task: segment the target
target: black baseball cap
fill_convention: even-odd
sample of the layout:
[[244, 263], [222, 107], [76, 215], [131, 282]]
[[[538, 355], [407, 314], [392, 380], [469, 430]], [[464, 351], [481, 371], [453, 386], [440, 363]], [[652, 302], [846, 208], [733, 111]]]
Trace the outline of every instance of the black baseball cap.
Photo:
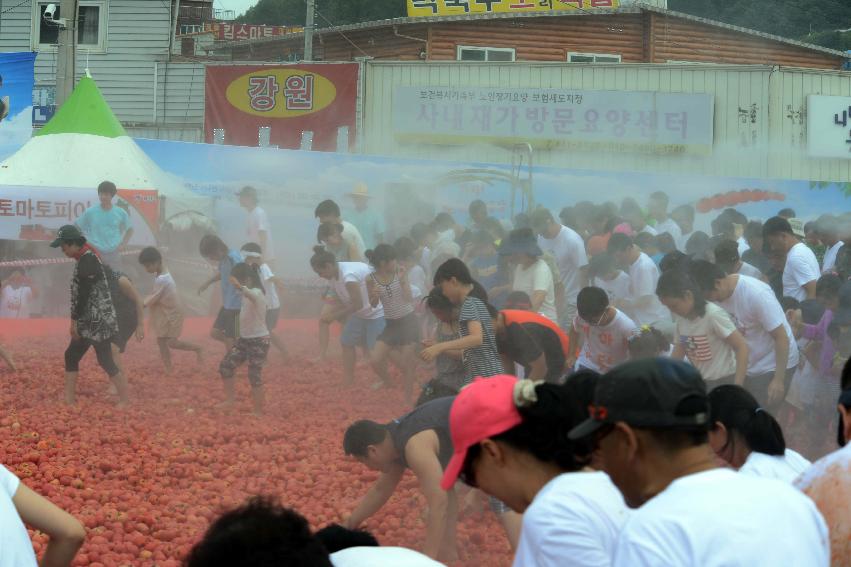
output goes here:
[[589, 408], [591, 417], [570, 431], [568, 437], [574, 440], [590, 435], [605, 425], [621, 421], [638, 428], [663, 429], [709, 428], [709, 407], [705, 383], [698, 370], [685, 362], [660, 357], [628, 362], [613, 369], [600, 377], [595, 390], [594, 404]]
[[57, 230], [56, 237], [50, 245], [51, 247], [55, 248], [59, 247], [62, 243], [70, 240], [74, 240], [82, 238], [85, 242], [85, 237], [79, 228], [74, 225], [64, 225]]

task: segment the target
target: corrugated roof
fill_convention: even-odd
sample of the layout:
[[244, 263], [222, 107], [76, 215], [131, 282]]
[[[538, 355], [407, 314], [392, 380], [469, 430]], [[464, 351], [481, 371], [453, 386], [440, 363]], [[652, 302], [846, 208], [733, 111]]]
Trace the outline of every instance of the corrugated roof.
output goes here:
[[[851, 60], [849, 53], [832, 49], [750, 29], [650, 5], [634, 4], [613, 9], [577, 10], [562, 10], [547, 12], [471, 14], [444, 16], [404, 17], [366, 22], [316, 29], [314, 33], [318, 35], [324, 35], [391, 27], [433, 23], [444, 23], [499, 20], [504, 19], [594, 16], [620, 14], [638, 14], [644, 12], [652, 12], [660, 15], [688, 20], [757, 37], [823, 53]], [[303, 31], [279, 36], [221, 43], [204, 49], [208, 51], [223, 50], [252, 45], [294, 40], [304, 36]]]

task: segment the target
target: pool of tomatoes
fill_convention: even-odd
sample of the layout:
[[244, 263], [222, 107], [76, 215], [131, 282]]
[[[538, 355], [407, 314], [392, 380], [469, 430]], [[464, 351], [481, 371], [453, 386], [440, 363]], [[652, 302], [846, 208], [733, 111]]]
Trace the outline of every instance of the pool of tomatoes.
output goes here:
[[[224, 398], [217, 370], [224, 348], [207, 337], [210, 320], [189, 319], [183, 337], [201, 343], [206, 349], [204, 361], [198, 364], [193, 353], [174, 351], [174, 373], [165, 375], [154, 338], [130, 343], [122, 360], [130, 382], [131, 408], [118, 411], [107, 380], [91, 351], [81, 364], [77, 406], [67, 407], [61, 401], [63, 386], [63, 353], [68, 341], [67, 320], [0, 321], [0, 342], [12, 353], [21, 369], [15, 375], [0, 367], [0, 461], [31, 487], [79, 519], [87, 527], [87, 539], [73, 565], [100, 567], [135, 565], [176, 567], [220, 511], [240, 504], [253, 495], [271, 495], [304, 514], [315, 528], [343, 519], [378, 476], [342, 453], [342, 434], [347, 424], [356, 419], [390, 420], [408, 411], [400, 387], [371, 390], [374, 377], [366, 366], [359, 365], [355, 386], [342, 387], [340, 360], [333, 346], [328, 362], [316, 362], [316, 321], [285, 321], [277, 330], [290, 349], [287, 360], [273, 349], [265, 369], [266, 416], [252, 417], [245, 368], [237, 373], [237, 407], [227, 412], [216, 407]], [[424, 501], [411, 474], [406, 476], [392, 501], [364, 525], [384, 544], [419, 548], [424, 534]], [[509, 565], [512, 554], [493, 515], [471, 511], [463, 514], [458, 527], [461, 565]], [[46, 544], [46, 535], [31, 531], [34, 548], [40, 555]], [[422, 366], [419, 378], [427, 380], [430, 370]]]

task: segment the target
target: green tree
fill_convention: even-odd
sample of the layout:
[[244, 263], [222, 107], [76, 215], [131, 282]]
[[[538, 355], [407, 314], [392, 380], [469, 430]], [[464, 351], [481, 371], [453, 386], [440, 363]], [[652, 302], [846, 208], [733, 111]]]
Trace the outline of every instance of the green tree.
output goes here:
[[[315, 20], [317, 27], [326, 27], [386, 19], [404, 16], [406, 12], [406, 0], [316, 0], [317, 14]], [[241, 22], [272, 25], [303, 25], [306, 13], [305, 0], [261, 0], [237, 20]]]

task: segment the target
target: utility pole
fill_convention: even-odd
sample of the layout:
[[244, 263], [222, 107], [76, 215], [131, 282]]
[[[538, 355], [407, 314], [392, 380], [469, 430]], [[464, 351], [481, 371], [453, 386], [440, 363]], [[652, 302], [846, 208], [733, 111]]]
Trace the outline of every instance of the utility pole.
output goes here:
[[314, 22], [315, 0], [306, 0], [306, 18], [304, 36], [304, 53], [303, 57], [304, 61], [309, 62], [313, 61], [313, 44]]
[[58, 46], [56, 70], [56, 82], [55, 103], [57, 111], [70, 95], [75, 86], [76, 66], [76, 56], [78, 9], [79, 0], [62, 0], [60, 15], [64, 15], [65, 24], [48, 24], [43, 20], [40, 25], [59, 25]]

